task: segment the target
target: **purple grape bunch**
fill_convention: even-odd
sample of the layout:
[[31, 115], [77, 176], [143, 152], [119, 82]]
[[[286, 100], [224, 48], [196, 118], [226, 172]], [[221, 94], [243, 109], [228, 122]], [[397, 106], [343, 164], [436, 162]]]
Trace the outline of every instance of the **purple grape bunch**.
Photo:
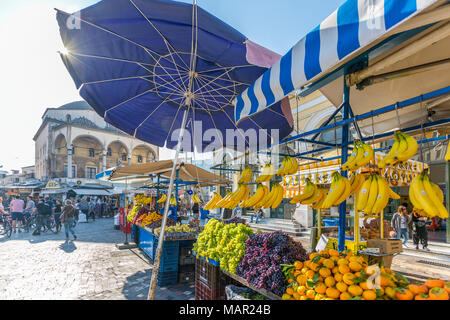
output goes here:
[[247, 220], [240, 218], [234, 217], [236, 218], [233, 218], [229, 220], [224, 221], [225, 224], [233, 224], [231, 223], [237, 224], [241, 223], [247, 226], [248, 226], [247, 221]]
[[250, 236], [246, 242], [246, 252], [239, 264], [236, 273], [258, 289], [265, 289], [272, 292], [280, 297], [285, 293], [287, 285], [286, 284], [282, 264], [291, 264], [297, 261], [306, 261], [308, 258], [307, 252], [300, 243], [296, 242], [288, 235], [281, 231], [267, 233], [257, 233]]

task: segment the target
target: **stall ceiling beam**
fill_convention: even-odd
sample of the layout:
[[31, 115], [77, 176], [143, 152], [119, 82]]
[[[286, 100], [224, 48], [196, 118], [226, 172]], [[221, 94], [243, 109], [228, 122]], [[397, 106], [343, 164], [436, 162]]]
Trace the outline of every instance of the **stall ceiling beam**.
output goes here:
[[[347, 124], [349, 124], [355, 121], [359, 121], [383, 114], [389, 112], [404, 108], [421, 102], [437, 98], [450, 93], [450, 86], [425, 94], [416, 97], [400, 102], [365, 113], [336, 123], [309, 131], [283, 140], [278, 143], [281, 144], [293, 141], [297, 141], [302, 138], [324, 131]], [[266, 147], [269, 148], [273, 147], [273, 145]], [[372, 138], [363, 138], [366, 140]]]
[[441, 27], [433, 31], [403, 48], [393, 53], [382, 60], [362, 70], [346, 75], [346, 82], [349, 87], [360, 83], [368, 78], [376, 75], [395, 64], [415, 54], [441, 40], [450, 36], [450, 21]]

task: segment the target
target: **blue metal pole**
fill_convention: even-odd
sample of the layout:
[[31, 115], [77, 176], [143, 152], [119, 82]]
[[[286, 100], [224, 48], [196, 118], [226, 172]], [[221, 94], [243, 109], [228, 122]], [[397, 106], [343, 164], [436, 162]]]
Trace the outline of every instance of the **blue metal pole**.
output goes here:
[[179, 179], [179, 170], [177, 170], [176, 173], [176, 179], [175, 192], [175, 196], [176, 202], [177, 204], [175, 209], [178, 214], [178, 195]]
[[[159, 200], [160, 194], [160, 175], [158, 175], [157, 178], [157, 200]], [[157, 212], [159, 212], [159, 205], [156, 201], [155, 210]]]
[[[339, 205], [339, 218], [338, 241], [338, 246], [339, 252], [345, 251], [345, 242], [346, 220], [346, 201], [345, 201]], [[342, 126], [341, 156], [341, 164], [347, 163], [348, 155], [349, 126], [348, 122]], [[344, 121], [350, 118], [350, 89], [346, 83], [346, 78], [344, 75], [343, 105], [343, 119]], [[341, 171], [341, 175], [346, 178], [348, 175], [347, 171]]]

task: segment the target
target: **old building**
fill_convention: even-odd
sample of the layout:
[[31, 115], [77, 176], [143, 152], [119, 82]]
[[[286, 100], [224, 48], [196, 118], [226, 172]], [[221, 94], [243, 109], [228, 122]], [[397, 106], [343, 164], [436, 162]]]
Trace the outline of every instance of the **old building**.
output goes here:
[[[107, 168], [116, 166], [119, 162], [126, 164], [144, 163], [158, 160], [159, 154], [158, 147], [143, 142], [109, 125], [84, 101], [69, 103], [57, 108], [49, 108], [44, 112], [41, 125], [34, 136], [35, 146], [35, 177], [41, 181], [45, 181], [56, 178], [77, 179], [95, 179], [95, 175]], [[71, 170], [67, 170], [70, 166]]]

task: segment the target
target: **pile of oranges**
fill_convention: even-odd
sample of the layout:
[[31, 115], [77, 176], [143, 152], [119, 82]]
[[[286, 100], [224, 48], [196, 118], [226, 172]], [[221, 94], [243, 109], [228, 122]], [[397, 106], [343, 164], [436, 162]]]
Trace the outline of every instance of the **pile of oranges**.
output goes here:
[[297, 261], [292, 265], [284, 265], [284, 271], [288, 285], [286, 292], [282, 297], [283, 300], [412, 300], [418, 295], [424, 299], [432, 297], [430, 291], [434, 290], [435, 296], [439, 295], [441, 299], [448, 299], [448, 284], [440, 280], [429, 284], [435, 286], [438, 281], [442, 290], [429, 288], [428, 295], [423, 292], [425, 285], [418, 290], [419, 285], [413, 285], [404, 277], [381, 265], [369, 266], [367, 261], [361, 256], [354, 255], [349, 251], [340, 253], [335, 250], [331, 249], [315, 253], [311, 253], [308, 260], [304, 262]]

